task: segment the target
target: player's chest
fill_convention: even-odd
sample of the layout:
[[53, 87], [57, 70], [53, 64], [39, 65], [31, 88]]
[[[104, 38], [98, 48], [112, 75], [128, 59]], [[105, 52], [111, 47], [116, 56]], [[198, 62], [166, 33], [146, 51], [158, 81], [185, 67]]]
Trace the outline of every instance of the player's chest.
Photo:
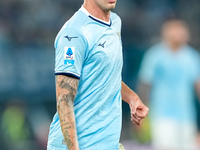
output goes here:
[[166, 79], [166, 80], [177, 84], [177, 83], [181, 83], [179, 82], [192, 78], [195, 71], [193, 70], [195, 70], [193, 66], [194, 66], [194, 64], [190, 58], [186, 57], [180, 57], [174, 58], [176, 57], [169, 57], [161, 61], [157, 62], [156, 69], [157, 78]]
[[93, 47], [90, 51], [90, 59], [98, 60], [99, 59], [105, 61], [110, 61], [121, 60], [122, 58], [122, 47], [120, 34], [113, 31], [109, 31], [111, 32], [107, 32], [100, 37], [95, 43]]

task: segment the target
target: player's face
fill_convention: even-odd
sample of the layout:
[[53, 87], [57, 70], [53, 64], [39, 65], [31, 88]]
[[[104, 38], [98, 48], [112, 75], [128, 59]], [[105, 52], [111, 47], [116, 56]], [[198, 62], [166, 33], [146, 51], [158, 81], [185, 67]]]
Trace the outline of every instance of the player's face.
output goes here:
[[189, 32], [187, 28], [182, 25], [178, 24], [173, 24], [175, 25], [172, 25], [165, 30], [164, 35], [166, 41], [167, 39], [167, 42], [171, 44], [171, 45], [180, 46], [184, 45], [189, 39]]
[[93, 0], [97, 5], [98, 7], [104, 11], [109, 11], [115, 8], [115, 7], [117, 0]]

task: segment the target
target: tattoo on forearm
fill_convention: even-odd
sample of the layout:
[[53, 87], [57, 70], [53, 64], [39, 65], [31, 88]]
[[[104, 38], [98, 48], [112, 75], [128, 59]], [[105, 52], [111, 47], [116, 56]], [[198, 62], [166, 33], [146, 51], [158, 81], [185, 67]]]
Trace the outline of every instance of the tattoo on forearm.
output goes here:
[[67, 130], [64, 132], [65, 136], [64, 134], [65, 138], [64, 136], [65, 142], [66, 142], [69, 149], [71, 149], [71, 148], [73, 145], [72, 141], [71, 143], [69, 132]]
[[57, 76], [56, 79], [57, 100], [57, 109], [58, 109], [61, 126], [62, 129], [65, 142], [67, 145], [69, 150], [75, 145], [78, 144], [74, 142], [77, 137], [76, 136], [75, 120], [74, 115], [74, 108], [73, 110], [74, 105], [74, 101], [76, 94], [76, 93], [78, 86], [78, 79], [73, 78], [71, 77], [61, 76]]
[[58, 101], [58, 106], [60, 106], [60, 102], [61, 104], [64, 100], [66, 106], [71, 107], [72, 107], [75, 96], [76, 95], [74, 95], [70, 93], [68, 93], [70, 94], [62, 95], [61, 99], [59, 96]]
[[76, 127], [75, 128], [75, 123], [73, 121], [72, 126], [72, 128], [75, 129]]

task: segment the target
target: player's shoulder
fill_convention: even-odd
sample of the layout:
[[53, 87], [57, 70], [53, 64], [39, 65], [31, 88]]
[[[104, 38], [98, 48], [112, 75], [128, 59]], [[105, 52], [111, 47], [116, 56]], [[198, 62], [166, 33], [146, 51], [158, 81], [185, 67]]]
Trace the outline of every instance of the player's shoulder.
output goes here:
[[186, 45], [184, 49], [185, 49], [185, 51], [186, 55], [191, 57], [192, 59], [196, 58], [199, 59], [200, 57], [200, 53], [193, 47], [189, 45]]
[[189, 45], [186, 45], [184, 48], [186, 51], [187, 52], [194, 54], [198, 54], [199, 52], [193, 47]]
[[156, 56], [154, 55], [158, 55], [163, 52], [163, 50], [165, 47], [163, 43], [161, 42], [158, 43], [153, 45], [147, 50], [146, 55], [151, 55], [149, 56], [153, 55]]
[[120, 23], [121, 25], [121, 19], [116, 13], [112, 12], [111, 13], [111, 19], [113, 23], [117, 22], [115, 23]]
[[58, 35], [61, 34], [62, 34], [68, 31], [69, 30], [72, 32], [79, 32], [80, 34], [81, 30], [81, 29], [84, 25], [87, 19], [87, 16], [83, 13], [81, 12], [83, 11], [78, 10], [63, 26], [59, 32]]
[[63, 28], [69, 28], [77, 30], [80, 30], [84, 25], [88, 17], [88, 16], [79, 9], [68, 21], [64, 24]]
[[116, 19], [120, 21], [121, 21], [121, 19], [115, 12], [111, 12], [111, 19]]
[[152, 62], [154, 62], [154, 64], [164, 61], [165, 56], [166, 58], [165, 52], [166, 54], [165, 48], [166, 50], [165, 44], [164, 46], [162, 42], [159, 42], [159, 43], [152, 45], [149, 49], [148, 48], [144, 54], [143, 59], [143, 61]]
[[[88, 41], [85, 39], [85, 37], [81, 30], [84, 26], [85, 23], [87, 19], [87, 16], [79, 10], [79, 11], [76, 12], [63, 26], [57, 35], [55, 41], [55, 47], [56, 47], [58, 40], [62, 39], [59, 37], [64, 37], [70, 41], [72, 41], [72, 38], [74, 42], [75, 38], [77, 40], [82, 40], [84, 44], [85, 43]], [[79, 38], [76, 38], [77, 37]]]

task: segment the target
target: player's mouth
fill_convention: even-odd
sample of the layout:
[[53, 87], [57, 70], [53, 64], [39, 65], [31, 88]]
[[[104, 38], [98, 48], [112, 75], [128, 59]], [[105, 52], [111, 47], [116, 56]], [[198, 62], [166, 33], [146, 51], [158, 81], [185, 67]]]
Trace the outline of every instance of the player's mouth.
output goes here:
[[117, 1], [115, 0], [109, 0], [109, 3], [115, 3]]

